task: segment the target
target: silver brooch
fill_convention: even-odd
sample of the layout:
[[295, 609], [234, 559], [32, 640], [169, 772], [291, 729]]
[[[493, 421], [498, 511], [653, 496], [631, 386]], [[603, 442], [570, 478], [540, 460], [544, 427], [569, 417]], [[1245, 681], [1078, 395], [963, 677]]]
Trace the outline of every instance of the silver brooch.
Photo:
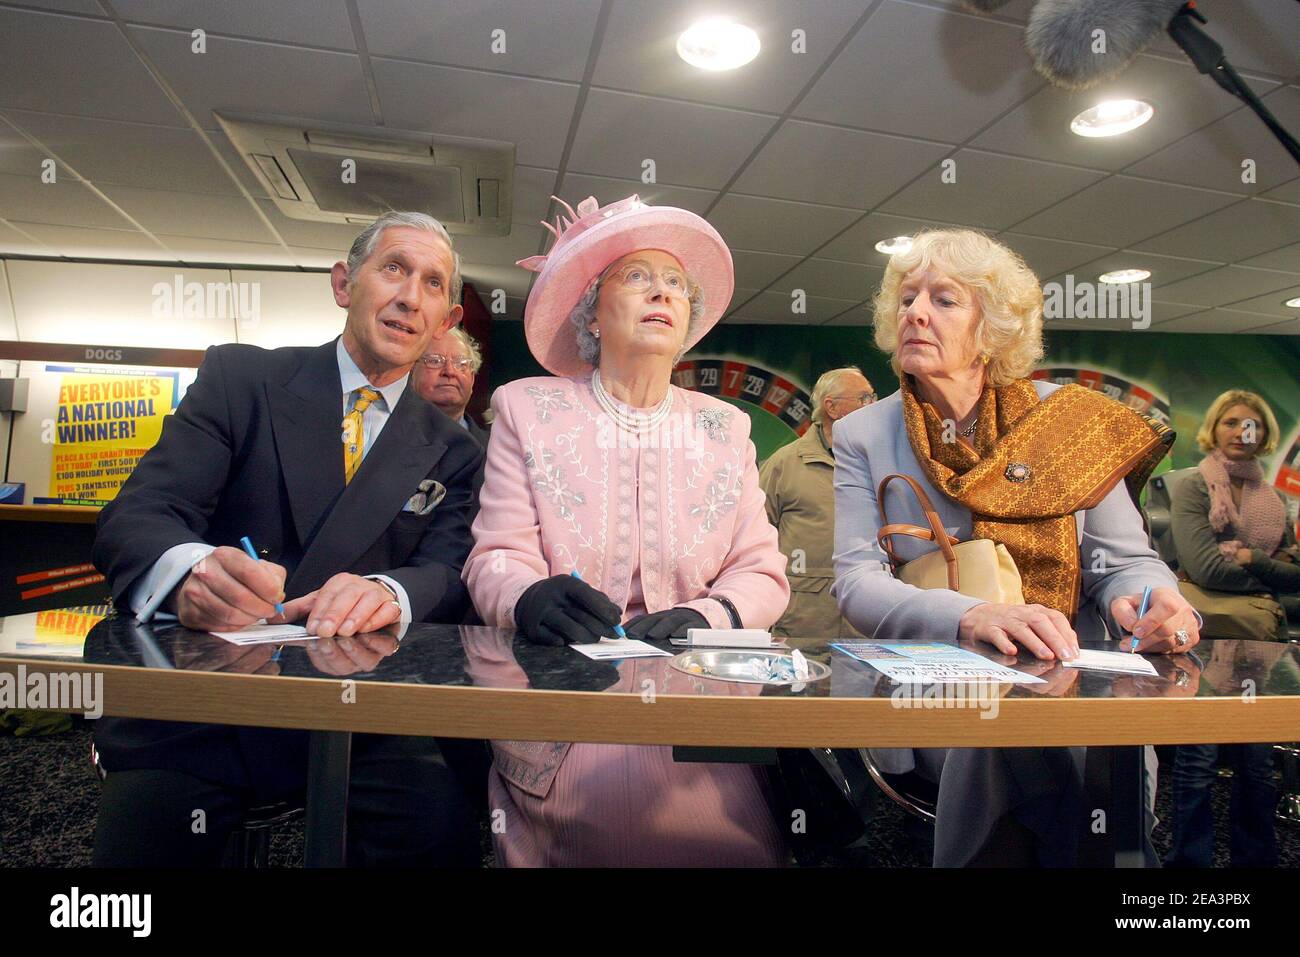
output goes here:
[[696, 417], [696, 426], [703, 429], [710, 438], [716, 441], [725, 441], [725, 436], [731, 415], [731, 411], [714, 408], [698, 410]]
[[1032, 471], [1028, 465], [1023, 463], [1011, 463], [1006, 469], [1004, 473], [1004, 477], [1011, 482], [1022, 483], [1031, 477]]

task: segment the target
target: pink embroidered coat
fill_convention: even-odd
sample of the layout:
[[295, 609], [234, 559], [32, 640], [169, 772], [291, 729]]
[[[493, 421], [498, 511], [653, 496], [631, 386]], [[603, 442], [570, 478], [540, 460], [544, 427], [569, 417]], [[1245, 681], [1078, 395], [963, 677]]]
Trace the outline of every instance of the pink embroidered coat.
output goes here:
[[[513, 608], [522, 592], [542, 578], [574, 571], [624, 609], [624, 619], [677, 606], [696, 608], [713, 627], [731, 627], [730, 616], [712, 594], [730, 599], [746, 627], [770, 627], [786, 609], [790, 591], [775, 531], [767, 519], [746, 415], [717, 399], [673, 387], [672, 414], [644, 440], [619, 430], [598, 406], [589, 377], [524, 379], [502, 386], [493, 396], [494, 421], [471, 553], [463, 573], [471, 596], [486, 624], [514, 628]], [[784, 839], [768, 808], [764, 778], [754, 767], [736, 764], [677, 764], [668, 747], [493, 741], [495, 772], [489, 778], [490, 800], [507, 815], [504, 834], [493, 833], [498, 861], [508, 866], [716, 865], [773, 866], [785, 861]], [[619, 670], [619, 690], [649, 667], [662, 687], [671, 677], [660, 658], [647, 665], [629, 660]], [[507, 671], [506, 683], [527, 684], [517, 665]], [[483, 661], [470, 672], [492, 673]]]
[[597, 404], [589, 377], [521, 379], [498, 388], [491, 401], [495, 414], [472, 550], [462, 573], [475, 606], [487, 624], [514, 628], [513, 607], [525, 589], [545, 577], [577, 570], [585, 582], [606, 594], [629, 615], [680, 607], [694, 608], [715, 628], [732, 627], [725, 606], [708, 596], [724, 596], [734, 604], [745, 627], [768, 628], [783, 614], [791, 594], [775, 531], [767, 519], [746, 414], [718, 399], [673, 387], [673, 411], [662, 427], [634, 448], [637, 438], [616, 428]]

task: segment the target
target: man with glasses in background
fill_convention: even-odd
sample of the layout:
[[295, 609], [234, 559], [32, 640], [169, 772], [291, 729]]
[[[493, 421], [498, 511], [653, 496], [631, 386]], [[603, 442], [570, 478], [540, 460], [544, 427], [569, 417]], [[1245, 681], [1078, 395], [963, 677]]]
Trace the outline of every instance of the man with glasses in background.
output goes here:
[[766, 513], [778, 532], [780, 550], [787, 558], [787, 574], [792, 592], [790, 605], [772, 630], [781, 637], [814, 637], [830, 640], [862, 638], [841, 616], [829, 589], [833, 581], [832, 556], [834, 537], [834, 461], [832, 437], [834, 422], [876, 400], [872, 385], [856, 366], [827, 371], [817, 380], [812, 393], [812, 425], [801, 437], [774, 452], [760, 469], [760, 484], [766, 494]]
[[440, 337], [433, 339], [413, 369], [412, 382], [418, 393], [471, 435], [485, 449], [489, 435], [488, 429], [479, 425], [466, 411], [473, 391], [476, 375], [482, 365], [482, 355], [477, 342], [459, 325]]

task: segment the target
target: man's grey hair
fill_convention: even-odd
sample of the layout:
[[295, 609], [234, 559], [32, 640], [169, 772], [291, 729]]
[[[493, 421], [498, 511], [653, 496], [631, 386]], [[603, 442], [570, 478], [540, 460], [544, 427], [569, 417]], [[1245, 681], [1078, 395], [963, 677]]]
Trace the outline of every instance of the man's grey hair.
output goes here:
[[843, 378], [850, 374], [864, 375], [857, 366], [848, 366], [830, 370], [822, 374], [814, 385], [810, 400], [813, 407], [811, 418], [814, 423], [820, 424], [825, 418], [824, 400], [831, 395], [838, 389]]
[[364, 228], [353, 242], [347, 257], [347, 269], [349, 281], [353, 279], [361, 265], [373, 254], [383, 231], [391, 227], [408, 227], [422, 230], [435, 234], [447, 244], [452, 260], [452, 272], [449, 305], [460, 304], [462, 289], [462, 279], [460, 271], [460, 257], [446, 228], [435, 218], [425, 213], [410, 211], [389, 211]]
[[[591, 332], [590, 325], [595, 321], [599, 294], [606, 276], [602, 275], [596, 280], [571, 311], [569, 318], [575, 327], [579, 358], [595, 367], [599, 367], [601, 347], [600, 340]], [[695, 284], [689, 297], [690, 310], [686, 340], [690, 337], [703, 315], [705, 307], [705, 297], [702, 288]], [[678, 361], [685, 352], [684, 348], [674, 361]]]
[[462, 326], [457, 325], [447, 334], [458, 342], [472, 361], [472, 373], [477, 374], [481, 367], [483, 362], [481, 350], [477, 341], [464, 330]]

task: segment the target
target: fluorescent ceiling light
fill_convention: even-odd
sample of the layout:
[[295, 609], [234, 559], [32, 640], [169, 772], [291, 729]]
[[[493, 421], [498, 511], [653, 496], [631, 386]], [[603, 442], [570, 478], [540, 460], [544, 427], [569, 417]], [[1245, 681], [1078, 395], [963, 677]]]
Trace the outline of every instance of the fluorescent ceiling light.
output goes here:
[[892, 255], [898, 253], [905, 253], [911, 249], [912, 245], [912, 241], [911, 237], [905, 236], [899, 236], [889, 239], [880, 241], [875, 244], [876, 250], [887, 255]]
[[1099, 282], [1111, 284], [1128, 284], [1138, 282], [1149, 278], [1151, 274], [1150, 270], [1132, 268], [1110, 271], [1102, 274], [1099, 278]]
[[1078, 135], [1088, 137], [1108, 137], [1122, 134], [1138, 128], [1150, 120], [1154, 113], [1154, 108], [1144, 101], [1128, 99], [1106, 101], [1080, 113], [1071, 121], [1070, 129]]
[[757, 33], [750, 28], [725, 18], [711, 18], [695, 23], [680, 35], [677, 42], [677, 51], [680, 57], [688, 63], [698, 68], [715, 72], [736, 69], [752, 61], [760, 52], [760, 43]]

